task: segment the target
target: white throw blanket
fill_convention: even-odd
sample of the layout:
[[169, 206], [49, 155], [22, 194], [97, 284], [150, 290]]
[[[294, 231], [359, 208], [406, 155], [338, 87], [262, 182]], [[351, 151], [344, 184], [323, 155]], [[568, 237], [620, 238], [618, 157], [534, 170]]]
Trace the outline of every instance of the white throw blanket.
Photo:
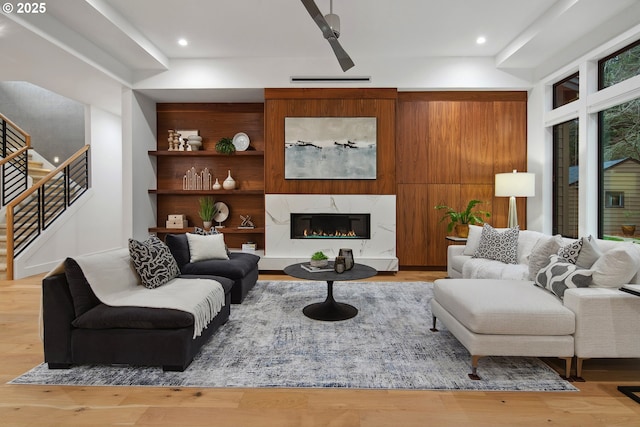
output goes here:
[[[146, 288], [139, 283], [139, 279], [131, 261], [128, 249], [124, 248], [90, 255], [74, 257], [96, 296], [103, 303], [110, 306], [126, 306], [175, 309], [191, 313], [194, 318], [194, 338], [201, 335], [202, 331], [219, 312], [225, 304], [224, 289], [219, 282], [209, 279], [189, 279], [177, 278], [162, 286], [152, 289]], [[55, 269], [49, 274], [62, 272], [63, 265]]]

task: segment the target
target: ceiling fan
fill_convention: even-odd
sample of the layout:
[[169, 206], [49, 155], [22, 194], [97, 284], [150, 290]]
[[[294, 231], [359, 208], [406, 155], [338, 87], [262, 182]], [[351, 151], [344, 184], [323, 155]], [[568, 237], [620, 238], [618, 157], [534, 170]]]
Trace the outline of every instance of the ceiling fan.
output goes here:
[[337, 40], [340, 33], [340, 23], [339, 16], [332, 13], [332, 0], [330, 2], [330, 13], [324, 17], [313, 0], [301, 0], [303, 4], [313, 19], [322, 31], [324, 37], [330, 44], [334, 52], [343, 71], [346, 71], [354, 66], [354, 63], [346, 52]]

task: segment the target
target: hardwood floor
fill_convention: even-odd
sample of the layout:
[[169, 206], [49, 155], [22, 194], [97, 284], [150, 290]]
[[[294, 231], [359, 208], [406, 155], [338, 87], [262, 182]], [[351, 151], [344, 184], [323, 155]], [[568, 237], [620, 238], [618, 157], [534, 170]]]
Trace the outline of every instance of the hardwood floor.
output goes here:
[[[42, 344], [39, 337], [38, 317], [40, 306], [40, 276], [15, 281], [0, 281], [0, 426], [89, 426], [122, 425], [145, 426], [376, 426], [582, 426], [640, 426], [640, 405], [619, 392], [616, 386], [640, 384], [640, 359], [610, 360], [590, 360], [585, 362], [584, 373], [585, 382], [573, 384], [581, 391], [556, 393], [415, 391], [306, 389], [221, 389], [126, 387], [73, 387], [6, 385], [10, 380], [42, 362]], [[394, 281], [429, 281], [445, 276], [443, 272], [419, 271], [402, 271], [397, 274], [382, 274], [371, 280]], [[263, 274], [262, 280], [292, 280], [288, 276], [280, 274]], [[546, 362], [561, 372], [562, 364], [553, 358]]]

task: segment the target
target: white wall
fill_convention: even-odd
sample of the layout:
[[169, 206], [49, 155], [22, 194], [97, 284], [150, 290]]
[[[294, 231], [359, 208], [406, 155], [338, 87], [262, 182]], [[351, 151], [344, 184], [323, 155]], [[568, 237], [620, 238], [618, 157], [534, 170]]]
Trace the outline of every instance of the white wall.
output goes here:
[[49, 271], [68, 256], [98, 252], [123, 246], [127, 236], [123, 235], [122, 148], [121, 119], [117, 116], [94, 107], [88, 107], [86, 120], [87, 126], [87, 140], [90, 145], [91, 188], [61, 217], [43, 233], [42, 237], [17, 257], [14, 263], [14, 278], [21, 278]]

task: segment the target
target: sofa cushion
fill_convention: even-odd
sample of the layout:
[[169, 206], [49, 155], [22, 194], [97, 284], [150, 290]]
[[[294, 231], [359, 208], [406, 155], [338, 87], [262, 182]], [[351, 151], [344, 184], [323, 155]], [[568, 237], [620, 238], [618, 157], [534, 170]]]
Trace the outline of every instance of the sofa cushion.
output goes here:
[[533, 248], [530, 255], [528, 264], [529, 268], [529, 280], [535, 280], [539, 270], [545, 265], [549, 264], [549, 258], [551, 255], [556, 254], [562, 245], [563, 241], [561, 235], [557, 235], [553, 236], [547, 236], [541, 237]]
[[583, 269], [572, 263], [565, 262], [557, 255], [550, 255], [548, 264], [542, 267], [537, 274], [535, 281], [536, 285], [548, 290], [561, 299], [564, 297], [565, 290], [569, 288], [587, 287], [591, 284], [593, 272], [592, 270]]
[[236, 280], [244, 277], [250, 272], [256, 269], [260, 257], [253, 254], [238, 252], [232, 252], [228, 260], [208, 260], [185, 264], [182, 268], [182, 274], [208, 275], [213, 274], [230, 278]]
[[100, 304], [100, 300], [96, 296], [86, 278], [82, 270], [75, 260], [71, 258], [67, 258], [64, 262], [64, 271], [72, 298], [76, 317], [80, 316], [92, 308]]
[[110, 329], [114, 328], [139, 329], [171, 329], [188, 327], [194, 325], [194, 319], [192, 314], [181, 310], [158, 308], [129, 307], [125, 306], [121, 307], [114, 307], [103, 304], [100, 304], [75, 319], [72, 323], [74, 327], [88, 329]]
[[190, 233], [186, 233], [189, 246], [190, 262], [194, 262], [212, 259], [218, 259], [225, 260], [229, 259], [224, 240], [224, 235], [219, 233], [210, 235], [199, 235]]
[[507, 264], [500, 261], [477, 258], [473, 258], [465, 262], [462, 269], [462, 278], [500, 279], [517, 280], [528, 280], [529, 273], [527, 264]]
[[506, 263], [517, 264], [517, 253], [519, 226], [503, 230], [498, 230], [485, 223], [482, 232], [479, 246], [474, 255], [474, 258], [482, 258], [500, 261]]
[[535, 286], [530, 282], [515, 280], [474, 279], [438, 279], [434, 286], [434, 297], [437, 302], [469, 330], [479, 334], [520, 335], [571, 335], [575, 329], [575, 317], [573, 312], [564, 306], [560, 300], [550, 293]]
[[129, 239], [129, 251], [134, 267], [140, 278], [142, 284], [146, 287], [150, 289], [156, 288], [165, 284], [176, 277], [180, 272], [176, 262], [167, 246], [159, 239], [155, 236], [151, 236], [146, 241], [142, 242], [133, 239]]
[[[208, 230], [195, 226], [193, 234], [202, 235], [211, 235], [222, 234], [214, 227], [212, 227]], [[227, 245], [225, 243], [225, 249], [227, 253], [227, 255], [231, 255]]]
[[579, 252], [579, 254], [576, 260], [576, 266], [583, 268], [590, 268], [600, 257], [603, 253], [597, 244], [596, 239], [591, 236], [586, 237], [582, 237], [582, 246]]
[[608, 287], [617, 288], [625, 284], [629, 283], [636, 273], [640, 264], [640, 250], [637, 244], [629, 243], [620, 243], [613, 248], [607, 251], [592, 265], [593, 275], [593, 286], [598, 287]]
[[563, 246], [559, 249], [557, 254], [566, 262], [574, 264], [576, 263], [578, 257], [583, 244], [582, 239], [578, 239], [567, 244]]

